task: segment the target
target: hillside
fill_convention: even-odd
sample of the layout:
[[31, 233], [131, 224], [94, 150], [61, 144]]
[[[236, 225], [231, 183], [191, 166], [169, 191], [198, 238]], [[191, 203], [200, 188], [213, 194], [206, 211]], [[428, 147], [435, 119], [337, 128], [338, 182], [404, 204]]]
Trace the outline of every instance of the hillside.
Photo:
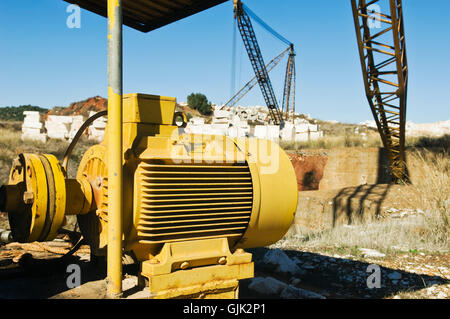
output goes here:
[[[296, 117], [306, 119], [312, 123], [318, 123], [320, 128], [324, 133], [324, 139], [310, 143], [296, 143], [296, 146], [291, 143], [282, 143], [282, 146], [287, 149], [310, 148], [326, 148], [358, 146], [373, 147], [381, 147], [381, 141], [377, 130], [374, 121], [368, 121], [357, 124], [347, 123], [342, 123], [335, 121], [326, 121], [312, 118], [308, 115], [300, 114]], [[81, 115], [86, 119], [91, 111], [96, 112], [102, 111], [107, 109], [107, 99], [100, 96], [94, 96], [81, 101], [71, 103], [68, 107], [55, 107], [49, 110], [38, 106], [27, 105], [0, 107], [0, 124], [0, 128], [19, 130], [24, 118], [23, 111], [37, 111], [44, 115], [62, 115], [66, 116]], [[414, 147], [422, 146], [429, 147], [438, 147], [449, 148], [450, 130], [450, 120], [435, 123], [423, 124], [416, 124], [411, 122], [407, 122], [406, 129], [407, 140], [406, 142], [407, 146]], [[213, 115], [207, 116], [201, 115], [198, 111], [191, 108], [183, 102], [176, 105], [176, 111], [182, 112], [187, 115], [188, 120], [194, 117], [200, 117], [204, 118], [206, 124], [211, 123]]]
[[99, 96], [95, 96], [82, 101], [71, 103], [67, 108], [61, 107], [56, 107], [52, 109], [48, 113], [48, 115], [81, 115], [85, 117], [89, 116], [90, 111], [97, 112], [102, 111], [107, 109], [107, 99]]
[[49, 109], [42, 108], [38, 106], [26, 105], [22, 105], [20, 106], [8, 106], [0, 108], [0, 120], [3, 121], [18, 121], [22, 122], [24, 119], [23, 111], [37, 111], [43, 114], [47, 113]]
[[[94, 112], [99, 112], [107, 109], [107, 104], [108, 100], [100, 96], [94, 96], [81, 101], [71, 103], [68, 107], [55, 107], [49, 111], [44, 109], [43, 113], [47, 113], [47, 115], [60, 115], [64, 116], [81, 115], [86, 118], [92, 110]], [[198, 116], [202, 116], [198, 111], [194, 110], [187, 106], [177, 105], [177, 111], [181, 111], [185, 113], [189, 118]], [[7, 113], [7, 111], [4, 112]], [[22, 118], [23, 121], [23, 115]]]

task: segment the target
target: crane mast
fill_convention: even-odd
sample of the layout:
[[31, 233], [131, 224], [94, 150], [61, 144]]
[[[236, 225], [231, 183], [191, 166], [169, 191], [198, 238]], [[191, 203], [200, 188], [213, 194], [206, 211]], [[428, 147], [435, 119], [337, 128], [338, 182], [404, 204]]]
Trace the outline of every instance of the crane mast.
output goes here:
[[[408, 71], [403, 20], [403, 8], [401, 0], [375, 0], [370, 1], [362, 0], [351, 0], [358, 45], [365, 87], [367, 98], [375, 120], [389, 160], [393, 177], [397, 180], [407, 181], [408, 179], [405, 161], [405, 131]], [[387, 1], [390, 9], [390, 13], [382, 13], [380, 4]]]
[[234, 14], [242, 38], [251, 63], [260, 87], [267, 106], [269, 110], [271, 118], [274, 124], [283, 126], [284, 121], [277, 102], [276, 98], [261, 52], [250, 18], [246, 11], [244, 10], [244, 6], [240, 0], [234, 0]]
[[[290, 52], [286, 70], [283, 98], [282, 111], [286, 112], [285, 113], [285, 120], [288, 121], [289, 119], [289, 114], [290, 110], [295, 111], [295, 79], [296, 75], [295, 66], [295, 53], [293, 44], [291, 44], [289, 48]], [[294, 114], [292, 117], [292, 121], [294, 121]]]

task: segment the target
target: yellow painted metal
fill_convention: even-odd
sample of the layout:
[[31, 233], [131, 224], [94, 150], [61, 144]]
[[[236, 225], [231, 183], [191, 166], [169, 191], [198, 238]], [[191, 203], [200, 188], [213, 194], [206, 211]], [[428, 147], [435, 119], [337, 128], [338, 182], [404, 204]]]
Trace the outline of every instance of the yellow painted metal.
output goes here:
[[211, 239], [187, 241], [168, 243], [165, 244], [158, 255], [154, 256], [150, 261], [145, 261], [142, 266], [142, 273], [149, 277], [157, 275], [168, 274], [177, 270], [183, 270], [187, 268], [193, 268], [207, 265], [222, 264], [233, 265], [251, 263], [252, 257], [251, 253], [246, 253], [240, 250], [232, 254], [229, 249], [229, 244], [226, 238]]
[[251, 254], [238, 250], [232, 254], [229, 249], [228, 242], [225, 238], [171, 243], [165, 244], [160, 254], [148, 261], [142, 262], [142, 275], [148, 278], [150, 292], [153, 298], [228, 298], [237, 298], [238, 292], [238, 280], [249, 278], [254, 276], [254, 266]]
[[[89, 241], [91, 251], [94, 255], [101, 256], [105, 256], [108, 239], [108, 179], [107, 156], [107, 143], [105, 139], [101, 144], [95, 145], [87, 150], [80, 162], [77, 174], [77, 180], [86, 179], [92, 187], [93, 197], [93, 201], [92, 212], [84, 215], [78, 215], [77, 218], [79, 225], [84, 237]], [[128, 196], [123, 196], [125, 202], [133, 200]], [[130, 188], [129, 184], [125, 189]], [[128, 219], [124, 217], [125, 222]]]
[[[48, 161], [51, 167], [51, 172], [49, 172], [53, 177], [54, 188], [52, 187], [55, 192], [54, 206], [52, 214], [54, 215], [51, 221], [51, 227], [48, 235], [47, 236], [46, 240], [53, 240], [56, 236], [60, 227], [62, 226], [64, 220], [66, 208], [66, 188], [65, 177], [62, 169], [57, 159], [54, 155], [45, 154], [41, 155]], [[76, 203], [76, 201], [67, 201], [70, 203]]]
[[[125, 94], [123, 98], [123, 123], [140, 123], [147, 124], [168, 125], [172, 125], [174, 116], [176, 99], [171, 97], [167, 97], [144, 94], [132, 93], [134, 94]], [[139, 108], [153, 110], [153, 112], [140, 112]]]
[[[13, 237], [17, 237], [17, 240], [25, 242], [40, 241], [48, 241], [54, 239], [63, 223], [66, 211], [66, 207], [75, 207], [79, 204], [77, 198], [72, 196], [66, 197], [67, 191], [64, 173], [56, 157], [52, 155], [46, 154], [37, 155], [33, 154], [20, 154], [16, 160], [11, 171], [9, 184], [7, 188], [7, 200], [5, 204], [5, 210], [9, 213], [11, 226], [13, 229]], [[88, 192], [83, 190], [83, 194]], [[29, 220], [28, 224], [25, 222]]]
[[[133, 253], [142, 264], [142, 276], [147, 277], [153, 297], [232, 297], [238, 294], [238, 280], [253, 276], [252, 256], [241, 249], [268, 245], [280, 239], [292, 224], [297, 204], [297, 187], [294, 169], [287, 155], [276, 143], [255, 139], [233, 139], [223, 136], [212, 136], [188, 134], [174, 124], [175, 99], [141, 94], [133, 94], [124, 96], [123, 101], [132, 112], [120, 111], [120, 106], [110, 112], [104, 141], [88, 149], [81, 160], [76, 179], [65, 179], [61, 167], [54, 156], [24, 154], [18, 169], [11, 170], [11, 183], [5, 190], [16, 203], [16, 207], [8, 201], [5, 205], [20, 210], [23, 205], [22, 194], [27, 202], [33, 200], [33, 223], [31, 239], [41, 240], [44, 227], [51, 226], [48, 238], [53, 236], [65, 214], [76, 215], [84, 238], [88, 241], [93, 254], [114, 257], [108, 264], [109, 293], [117, 293], [121, 288], [121, 250]], [[54, 202], [53, 223], [47, 224], [48, 208], [52, 206]], [[118, 102], [119, 96], [111, 91], [110, 108]], [[116, 120], [127, 119], [120, 126], [124, 131], [121, 139]], [[119, 155], [112, 160], [113, 151]], [[118, 148], [117, 139], [123, 140]], [[27, 181], [22, 188], [20, 181]]]
[[158, 299], [180, 298], [213, 299], [236, 299], [238, 290], [238, 280], [250, 278], [254, 277], [254, 267], [253, 263], [235, 265], [221, 265], [201, 267], [187, 270], [176, 271], [172, 273], [154, 276], [149, 277], [149, 289], [153, 298]]
[[108, 235], [107, 258], [107, 268], [108, 280], [107, 290], [108, 296], [113, 298], [120, 297], [122, 293], [122, 255], [123, 211], [123, 155], [122, 148], [123, 144], [122, 137], [123, 129], [122, 124], [123, 120], [122, 115], [123, 110], [122, 89], [123, 74], [122, 67], [122, 0], [108, 0], [108, 73], [108, 117], [107, 130], [105, 133], [108, 144], [107, 160], [108, 172]]
[[88, 180], [84, 177], [78, 179], [65, 179], [65, 186], [67, 190], [67, 201], [66, 205], [65, 210], [66, 215], [84, 215], [95, 209], [94, 200], [94, 196], [91, 185]]
[[108, 236], [108, 243], [107, 250], [108, 262], [107, 266], [108, 270], [108, 293], [111, 297], [122, 293], [122, 229], [123, 207], [123, 188], [122, 149], [122, 97], [109, 88], [108, 101], [108, 128], [106, 132], [108, 141]]
[[[164, 97], [160, 103], [155, 95], [129, 94], [124, 97], [124, 103], [131, 112], [127, 116], [125, 109], [123, 116], [129, 122], [123, 123], [124, 181], [123, 199], [124, 248], [134, 252], [138, 260], [145, 261], [159, 253], [163, 244], [191, 240], [227, 238], [231, 247], [255, 247], [272, 243], [281, 238], [292, 223], [297, 203], [297, 190], [294, 170], [286, 154], [276, 143], [258, 140], [233, 140], [227, 137], [181, 134], [176, 126], [153, 123], [157, 120], [173, 123], [175, 99]], [[110, 148], [107, 135], [105, 141], [87, 151], [80, 164], [78, 180], [86, 173], [93, 188], [101, 229], [100, 242], [106, 243], [105, 235], [110, 212], [103, 195], [98, 195], [94, 184], [96, 176], [105, 176], [106, 172], [88, 168], [94, 160], [106, 163], [104, 151]], [[146, 117], [140, 114], [159, 114], [156, 118], [146, 118], [146, 123], [138, 122]]]
[[27, 241], [32, 242], [38, 240], [42, 233], [45, 224], [47, 213], [46, 215], [48, 196], [47, 181], [43, 165], [38, 156], [34, 154], [24, 154], [26, 166], [25, 168], [26, 172], [26, 186], [27, 192], [33, 194], [33, 201], [31, 210], [32, 212], [32, 218], [30, 228], [30, 233]]
[[252, 176], [252, 181], [254, 197], [252, 215], [247, 230], [236, 247], [245, 248], [265, 246], [275, 242], [282, 238], [292, 224], [294, 219], [297, 206], [298, 194], [296, 177], [294, 169], [287, 155], [276, 143], [267, 140], [249, 139], [237, 139], [236, 142], [241, 149], [248, 151], [247, 158]]

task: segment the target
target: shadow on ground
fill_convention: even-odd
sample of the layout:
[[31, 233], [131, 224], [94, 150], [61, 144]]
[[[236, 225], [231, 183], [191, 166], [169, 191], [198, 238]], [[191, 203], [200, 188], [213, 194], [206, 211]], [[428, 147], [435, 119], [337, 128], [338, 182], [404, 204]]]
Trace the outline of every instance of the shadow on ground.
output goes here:
[[339, 219], [345, 219], [344, 224], [352, 224], [355, 222], [365, 222], [367, 219], [378, 218], [381, 212], [381, 207], [392, 185], [393, 178], [390, 171], [388, 159], [386, 155], [385, 149], [381, 148], [378, 151], [378, 173], [376, 183], [371, 185], [361, 185], [354, 187], [343, 188], [336, 196], [333, 200], [333, 228], [337, 225]]
[[[0, 299], [48, 299], [69, 290], [67, 282], [73, 271], [67, 268], [70, 264], [77, 264], [80, 268], [81, 280], [81, 284], [97, 281], [103, 281], [106, 277], [106, 264], [102, 261], [90, 262], [71, 255], [69, 258], [35, 259], [30, 254], [26, 254], [21, 257], [18, 265], [11, 262], [9, 266], [5, 265], [0, 270]], [[83, 296], [80, 290], [79, 298], [104, 298], [104, 287], [98, 286], [98, 295], [95, 295], [95, 290], [90, 290], [90, 296]], [[124, 275], [138, 272], [138, 264], [123, 265], [123, 271]]]
[[[255, 277], [272, 277], [300, 288], [315, 292], [329, 298], [386, 298], [402, 292], [413, 292], [434, 285], [448, 284], [449, 280], [436, 276], [421, 275], [379, 266], [381, 277], [380, 288], [369, 289], [367, 285], [367, 278], [373, 273], [368, 271], [369, 263], [347, 259], [330, 257], [312, 253], [292, 250], [283, 250], [302, 270], [294, 276], [277, 273], [272, 266], [263, 262], [263, 256], [269, 251], [268, 247], [248, 250], [253, 254], [253, 259], [255, 263]], [[5, 265], [0, 269], [0, 299], [37, 299], [60, 298], [105, 298], [105, 286], [106, 268], [104, 262], [89, 262], [74, 256], [66, 259], [33, 259], [32, 255], [27, 254], [21, 258], [19, 265], [15, 264]], [[80, 265], [81, 275], [81, 284], [92, 283], [87, 294], [80, 290], [79, 293], [63, 294], [68, 291], [67, 280], [71, 273], [67, 272], [67, 267], [70, 263]], [[277, 295], [271, 296], [259, 294], [247, 288], [251, 280], [241, 280], [240, 285], [240, 299], [259, 298], [279, 299]], [[124, 265], [123, 271], [124, 275], [137, 275], [139, 268], [137, 264]]]
[[390, 189], [393, 186], [390, 184], [375, 184], [371, 185], [361, 185], [357, 187], [353, 187], [343, 188], [333, 199], [333, 206], [332, 227], [342, 224], [352, 225], [351, 224], [368, 222], [375, 219], [379, 218], [382, 211], [382, 206]]
[[[368, 271], [370, 263], [348, 259], [330, 257], [313, 253], [291, 250], [283, 250], [301, 269], [300, 273], [294, 276], [276, 273], [272, 266], [263, 263], [263, 256], [270, 250], [266, 247], [248, 250], [253, 253], [253, 259], [255, 263], [255, 277], [266, 277], [270, 276], [289, 284], [296, 278], [300, 279], [294, 286], [312, 291], [329, 298], [353, 298], [360, 299], [373, 298], [377, 299], [391, 297], [402, 292], [413, 292], [434, 285], [450, 284], [448, 279], [437, 276], [427, 276], [379, 266], [381, 277], [380, 288], [369, 289], [367, 283], [368, 278], [374, 271]], [[251, 298], [280, 298], [277, 296], [258, 295], [247, 287], [251, 280], [242, 280], [240, 288], [240, 297], [244, 299]]]

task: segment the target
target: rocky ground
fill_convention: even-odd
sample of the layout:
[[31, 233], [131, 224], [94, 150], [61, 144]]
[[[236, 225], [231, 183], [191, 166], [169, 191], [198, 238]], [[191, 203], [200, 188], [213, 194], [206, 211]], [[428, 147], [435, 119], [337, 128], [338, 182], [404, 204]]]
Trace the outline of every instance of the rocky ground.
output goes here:
[[[255, 293], [258, 297], [281, 298], [384, 298], [392, 299], [415, 298], [425, 298], [450, 299], [450, 254], [431, 254], [408, 252], [387, 255], [371, 249], [361, 249], [345, 252], [336, 247], [323, 247], [311, 249], [304, 249], [290, 246], [288, 241], [281, 241], [269, 248], [262, 248], [253, 250], [255, 265], [255, 278], [245, 282], [245, 287], [241, 288], [241, 297], [253, 297]], [[373, 287], [376, 282], [373, 276], [375, 270], [379, 270], [380, 278], [378, 287]]]
[[[291, 247], [289, 241], [283, 240], [270, 247], [251, 249], [255, 266], [255, 278], [241, 281], [240, 290], [240, 298], [303, 299], [357, 298], [368, 299], [378, 298], [399, 299], [407, 298], [450, 299], [450, 255], [445, 253], [439, 254], [430, 254], [411, 252], [399, 253], [386, 255], [370, 249], [360, 249], [356, 251], [343, 251], [336, 247], [325, 247], [310, 249]], [[97, 263], [89, 261], [89, 248], [84, 246], [70, 258], [60, 258], [71, 246], [67, 236], [50, 243], [10, 244], [0, 247], [0, 298], [105, 298], [105, 269]], [[136, 276], [139, 266], [128, 262], [124, 267], [124, 283], [125, 297], [131, 298], [140, 297]], [[66, 267], [70, 264], [79, 264], [82, 275], [82, 287], [68, 290], [66, 282], [69, 275]], [[380, 275], [378, 285], [373, 276], [375, 269]]]
[[[325, 298], [400, 299], [408, 298], [435, 299], [450, 299], [450, 255], [448, 251], [434, 252], [420, 251], [412, 249], [393, 248], [383, 252], [358, 246], [352, 247], [316, 245], [312, 247], [303, 245], [299, 234], [289, 235], [270, 247], [250, 249], [255, 263], [255, 278], [241, 281], [240, 288], [240, 298], [285, 298], [289, 299], [308, 298], [321, 299]], [[84, 245], [71, 257], [61, 258], [72, 246], [71, 239], [69, 235], [60, 235], [54, 242], [21, 244], [15, 243], [0, 246], [0, 298], [104, 298], [106, 270], [103, 264], [91, 262], [89, 247]], [[124, 269], [125, 279], [124, 283], [125, 297], [133, 298], [141, 296], [137, 287], [137, 277], [138, 265], [127, 260]], [[82, 287], [69, 290], [66, 283], [68, 276], [67, 267], [70, 263], [81, 266]], [[8, 229], [7, 214], [0, 214], [0, 229]], [[406, 219], [404, 211], [392, 210], [389, 217]]]

